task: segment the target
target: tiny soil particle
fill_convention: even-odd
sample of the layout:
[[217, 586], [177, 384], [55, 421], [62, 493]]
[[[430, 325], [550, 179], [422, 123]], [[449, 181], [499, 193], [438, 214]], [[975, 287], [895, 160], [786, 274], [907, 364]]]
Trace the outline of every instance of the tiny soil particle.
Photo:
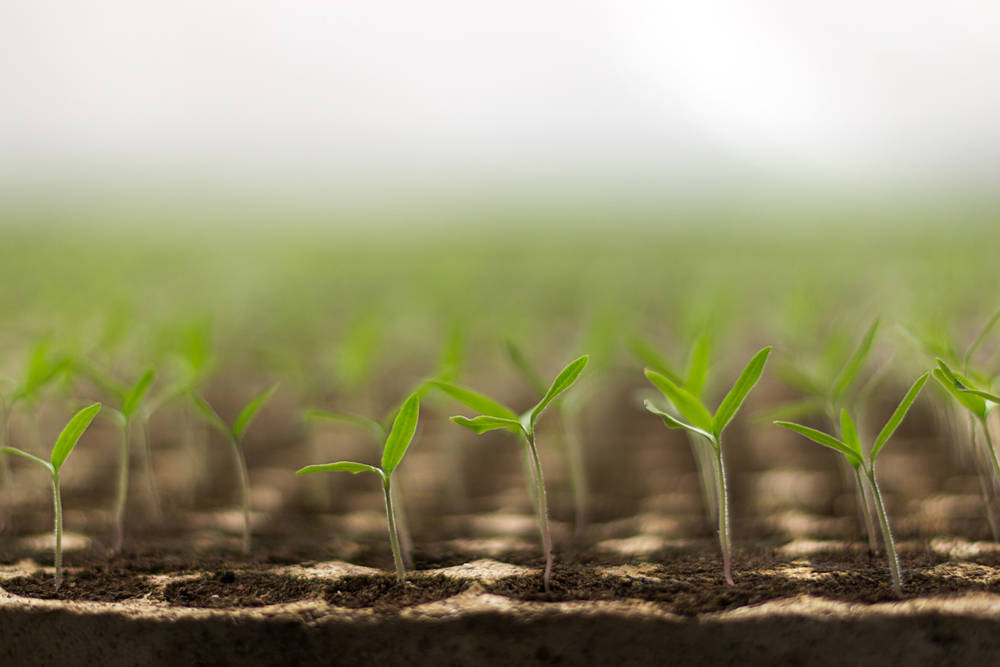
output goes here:
[[171, 605], [208, 608], [254, 607], [291, 602], [316, 596], [317, 584], [306, 579], [291, 576], [266, 573], [224, 570], [194, 579], [169, 583], [164, 590], [164, 597]]
[[396, 611], [404, 607], [445, 599], [461, 592], [469, 586], [468, 582], [444, 576], [412, 576], [402, 584], [396, 581], [395, 577], [388, 575], [375, 575], [371, 576], [351, 576], [342, 578], [326, 585], [324, 597], [328, 603], [338, 606], [353, 608], [372, 608], [383, 613]]
[[2, 587], [11, 594], [42, 599], [55, 599], [77, 601], [113, 602], [145, 597], [156, 589], [143, 578], [126, 571], [111, 568], [80, 571], [79, 573], [66, 573], [60, 589], [55, 589], [52, 575], [39, 571], [28, 577], [17, 577], [2, 582]]

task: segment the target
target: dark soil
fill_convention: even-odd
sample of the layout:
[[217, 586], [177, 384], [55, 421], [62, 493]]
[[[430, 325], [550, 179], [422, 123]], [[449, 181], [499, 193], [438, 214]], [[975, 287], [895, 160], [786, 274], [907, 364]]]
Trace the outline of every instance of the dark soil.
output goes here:
[[75, 573], [65, 577], [60, 589], [55, 589], [52, 575], [40, 571], [28, 577], [18, 577], [2, 581], [2, 586], [7, 592], [18, 595], [43, 599], [56, 599], [78, 601], [116, 602], [130, 599], [148, 597], [157, 590], [142, 577], [135, 576], [126, 570], [114, 568], [106, 568]]
[[316, 596], [318, 586], [316, 582], [292, 576], [255, 572], [220, 571], [214, 574], [168, 584], [163, 591], [163, 597], [172, 605], [191, 607], [215, 608], [254, 607], [291, 602]]
[[384, 575], [375, 576], [352, 576], [341, 578], [325, 587], [324, 599], [332, 605], [351, 608], [371, 607], [381, 612], [395, 610], [407, 606], [440, 600], [456, 595], [470, 586], [468, 581], [442, 576], [415, 576], [410, 578], [403, 584], [398, 583], [394, 576]]

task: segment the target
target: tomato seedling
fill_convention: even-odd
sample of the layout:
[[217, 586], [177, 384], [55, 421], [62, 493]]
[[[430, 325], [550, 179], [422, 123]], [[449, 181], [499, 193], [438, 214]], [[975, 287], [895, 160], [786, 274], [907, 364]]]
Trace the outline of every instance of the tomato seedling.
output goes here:
[[716, 484], [718, 515], [718, 530], [723, 562], [723, 573], [726, 582], [732, 586], [730, 515], [722, 439], [722, 433], [734, 416], [761, 375], [771, 349], [769, 345], [758, 352], [747, 365], [729, 392], [724, 398], [713, 415], [697, 397], [663, 374], [650, 369], [645, 369], [645, 375], [666, 397], [686, 421], [682, 421], [655, 406], [648, 400], [644, 403], [646, 410], [661, 417], [668, 428], [685, 430], [703, 437], [712, 449]]
[[57, 590], [63, 580], [62, 549], [63, 519], [59, 473], [70, 453], [101, 408], [101, 403], [95, 403], [79, 411], [71, 418], [58, 437], [53, 447], [48, 461], [11, 446], [5, 446], [1, 449], [4, 453], [18, 455], [38, 463], [49, 471], [52, 483], [54, 507], [55, 567], [54, 585]]
[[377, 474], [382, 482], [390, 542], [396, 570], [397, 580], [401, 583], [405, 581], [406, 573], [401, 551], [393, 500], [391, 480], [392, 473], [398, 468], [415, 434], [419, 417], [420, 396], [415, 392], [405, 400], [396, 415], [391, 428], [385, 438], [380, 466], [376, 466], [350, 461], [340, 461], [331, 463], [306, 466], [295, 472], [299, 475], [320, 472], [331, 472], [340, 471], [355, 474], [368, 471]]
[[499, 402], [471, 390], [453, 384], [434, 381], [428, 383], [482, 414], [475, 417], [453, 416], [450, 420], [479, 434], [495, 430], [505, 430], [517, 436], [525, 450], [529, 478], [533, 483], [533, 496], [545, 558], [543, 577], [544, 590], [549, 593], [551, 586], [551, 575], [553, 563], [552, 545], [544, 480], [536, 443], [536, 422], [548, 405], [573, 385], [589, 361], [589, 355], [584, 355], [567, 365], [559, 374], [539, 401], [529, 410], [520, 416]]
[[846, 409], [841, 409], [841, 439], [836, 438], [822, 431], [792, 422], [778, 421], [773, 422], [798, 433], [820, 444], [840, 452], [855, 471], [860, 485], [863, 474], [871, 489], [887, 555], [894, 593], [898, 596], [902, 596], [902, 575], [898, 556], [883, 499], [877, 480], [875, 469], [876, 458], [886, 443], [901, 423], [929, 377], [929, 372], [923, 374], [914, 382], [874, 441], [870, 454], [866, 454], [859, 437], [854, 423]]
[[207, 421], [232, 444], [237, 464], [241, 484], [243, 525], [242, 548], [243, 553], [250, 553], [250, 486], [248, 469], [242, 446], [242, 439], [250, 423], [257, 413], [276, 391], [278, 384], [274, 384], [251, 400], [239, 413], [231, 426], [226, 423], [206, 400], [193, 391], [189, 394], [195, 406]]

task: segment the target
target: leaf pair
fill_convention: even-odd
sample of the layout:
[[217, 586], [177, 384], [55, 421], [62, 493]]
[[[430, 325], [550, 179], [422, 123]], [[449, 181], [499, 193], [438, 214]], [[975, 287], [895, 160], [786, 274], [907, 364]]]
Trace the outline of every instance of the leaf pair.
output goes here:
[[753, 387], [759, 380], [771, 349], [770, 345], [758, 352], [745, 367], [736, 382], [721, 402], [714, 414], [709, 411], [698, 397], [663, 374], [647, 368], [644, 374], [666, 397], [687, 422], [682, 421], [664, 411], [657, 408], [648, 400], [644, 404], [647, 410], [661, 417], [669, 428], [685, 429], [703, 436], [717, 447], [723, 431], [731, 421]]
[[841, 440], [819, 430], [791, 422], [783, 421], [775, 421], [774, 423], [798, 433], [817, 443], [835, 450], [843, 454], [854, 469], [865, 465], [870, 468], [881, 450], [900, 424], [927, 381], [930, 373], [928, 372], [920, 376], [911, 386], [893, 413], [876, 438], [867, 465], [865, 454], [854, 423], [846, 409], [841, 409]]
[[251, 400], [240, 412], [231, 426], [226, 423], [206, 400], [192, 391], [190, 396], [194, 404], [208, 422], [234, 444], [238, 445], [249, 425], [257, 413], [272, 396], [278, 387], [276, 383]]
[[933, 374], [940, 384], [962, 405], [981, 421], [985, 421], [989, 413], [1000, 401], [1000, 397], [984, 390], [976, 389], [967, 377], [952, 370], [942, 359], [938, 358], [937, 362], [938, 368], [933, 369]]
[[702, 395], [707, 380], [709, 360], [709, 341], [707, 335], [703, 333], [696, 337], [689, 352], [687, 363], [683, 375], [674, 371], [668, 363], [653, 346], [642, 340], [637, 338], [632, 339], [629, 344], [630, 350], [648, 368], [664, 376], [676, 385], [681, 386], [693, 395], [697, 397]]
[[413, 393], [403, 403], [396, 415], [391, 428], [385, 439], [380, 467], [349, 461], [342, 461], [326, 464], [312, 465], [301, 468], [296, 474], [304, 474], [318, 472], [343, 471], [355, 474], [366, 471], [373, 472], [385, 481], [400, 464], [415, 434], [419, 417], [419, 393]]
[[589, 355], [583, 355], [566, 366], [558, 375], [541, 398], [529, 411], [519, 416], [513, 411], [497, 401], [470, 389], [449, 383], [434, 381], [428, 383], [481, 414], [473, 418], [458, 416], [450, 418], [455, 423], [470, 429], [479, 434], [494, 430], [507, 430], [516, 434], [522, 432], [530, 439], [534, 437], [535, 424], [546, 408], [560, 395], [574, 384], [588, 363]]
[[94, 403], [78, 412], [71, 418], [58, 437], [53, 447], [48, 461], [17, 448], [8, 446], [2, 448], [2, 452], [18, 455], [36, 462], [44, 466], [53, 476], [57, 475], [61, 467], [81, 437], [102, 407], [100, 403]]

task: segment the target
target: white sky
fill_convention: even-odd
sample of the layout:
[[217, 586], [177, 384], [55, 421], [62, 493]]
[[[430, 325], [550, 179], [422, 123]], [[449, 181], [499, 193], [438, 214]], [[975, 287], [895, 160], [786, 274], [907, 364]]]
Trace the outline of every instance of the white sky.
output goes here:
[[505, 181], [662, 187], [712, 179], [847, 183], [992, 183], [1000, 173], [1000, 4], [994, 0], [809, 2], [800, 0], [593, 1], [367, 0], [272, 2], [97, 0], [35, 0], [0, 3], [0, 177], [9, 187], [31, 180], [82, 178], [108, 184], [137, 179], [216, 183], [237, 187], [436, 187]]

